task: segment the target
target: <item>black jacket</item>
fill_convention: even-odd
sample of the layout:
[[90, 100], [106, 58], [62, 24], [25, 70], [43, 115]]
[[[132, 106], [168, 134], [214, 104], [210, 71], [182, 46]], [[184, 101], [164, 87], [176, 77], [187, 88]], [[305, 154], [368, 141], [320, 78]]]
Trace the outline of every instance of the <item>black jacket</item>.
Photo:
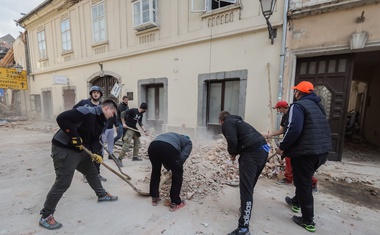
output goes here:
[[317, 155], [325, 153], [331, 150], [332, 143], [331, 142], [330, 130], [323, 106], [321, 104], [321, 99], [316, 94], [312, 93], [304, 96], [289, 107], [288, 128], [280, 145], [280, 149], [284, 151], [284, 155], [292, 158], [304, 155]]
[[105, 127], [107, 121], [103, 113], [101, 106], [91, 107], [87, 107], [81, 106], [76, 109], [68, 110], [63, 112], [57, 116], [57, 123], [60, 128], [54, 136], [52, 140], [52, 144], [65, 148], [75, 149], [73, 150], [80, 150], [71, 144], [72, 137], [79, 137], [83, 140], [83, 145], [91, 151], [98, 154], [102, 147], [99, 142], [99, 138], [104, 131]]
[[239, 154], [249, 147], [251, 149], [256, 149], [266, 144], [266, 141], [262, 135], [253, 127], [249, 124], [243, 121], [241, 117], [236, 115], [230, 115], [226, 117], [222, 126], [222, 132], [226, 139], [228, 144], [228, 150], [229, 154], [234, 155]]

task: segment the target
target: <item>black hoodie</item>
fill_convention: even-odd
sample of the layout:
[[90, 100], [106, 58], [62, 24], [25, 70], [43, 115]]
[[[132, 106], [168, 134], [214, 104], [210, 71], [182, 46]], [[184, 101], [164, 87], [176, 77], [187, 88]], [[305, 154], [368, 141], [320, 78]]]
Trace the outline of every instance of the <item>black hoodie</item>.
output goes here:
[[235, 115], [228, 115], [225, 119], [222, 128], [222, 132], [226, 139], [228, 144], [228, 150], [229, 154], [234, 155], [239, 154], [243, 152], [249, 147], [249, 149], [257, 149], [263, 145], [267, 144], [263, 136], [253, 127], [249, 124], [243, 121], [242, 117]]

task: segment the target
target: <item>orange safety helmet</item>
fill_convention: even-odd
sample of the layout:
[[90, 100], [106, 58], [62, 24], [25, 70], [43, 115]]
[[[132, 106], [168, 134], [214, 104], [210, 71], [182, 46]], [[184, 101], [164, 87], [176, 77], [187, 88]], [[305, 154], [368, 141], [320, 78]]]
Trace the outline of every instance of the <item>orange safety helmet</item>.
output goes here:
[[304, 93], [310, 93], [314, 91], [314, 87], [312, 83], [308, 81], [304, 81], [300, 82], [297, 86], [293, 86], [292, 88], [293, 90], [297, 90]]

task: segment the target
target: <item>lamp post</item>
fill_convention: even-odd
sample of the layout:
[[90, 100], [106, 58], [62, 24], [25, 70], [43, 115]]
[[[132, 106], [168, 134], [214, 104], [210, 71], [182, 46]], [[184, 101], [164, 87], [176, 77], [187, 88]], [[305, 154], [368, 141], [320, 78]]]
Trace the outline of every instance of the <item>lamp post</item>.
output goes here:
[[276, 29], [273, 29], [273, 28], [269, 21], [270, 16], [273, 14], [274, 8], [276, 1], [277, 0], [259, 0], [260, 2], [261, 8], [263, 15], [266, 20], [267, 25], [269, 34], [269, 38], [271, 39], [271, 44], [275, 43], [274, 42], [274, 38], [276, 37]]
[[17, 73], [20, 74], [22, 73], [23, 69], [23, 67], [17, 63], [14, 67], [15, 68]]

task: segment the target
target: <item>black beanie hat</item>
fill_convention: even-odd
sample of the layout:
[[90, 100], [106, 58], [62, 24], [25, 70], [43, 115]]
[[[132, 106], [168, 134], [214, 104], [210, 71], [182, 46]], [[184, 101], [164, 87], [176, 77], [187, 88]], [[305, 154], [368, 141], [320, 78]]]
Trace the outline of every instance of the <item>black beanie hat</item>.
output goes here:
[[147, 104], [145, 103], [141, 103], [140, 108], [141, 109], [142, 109], [146, 110], [147, 108]]

